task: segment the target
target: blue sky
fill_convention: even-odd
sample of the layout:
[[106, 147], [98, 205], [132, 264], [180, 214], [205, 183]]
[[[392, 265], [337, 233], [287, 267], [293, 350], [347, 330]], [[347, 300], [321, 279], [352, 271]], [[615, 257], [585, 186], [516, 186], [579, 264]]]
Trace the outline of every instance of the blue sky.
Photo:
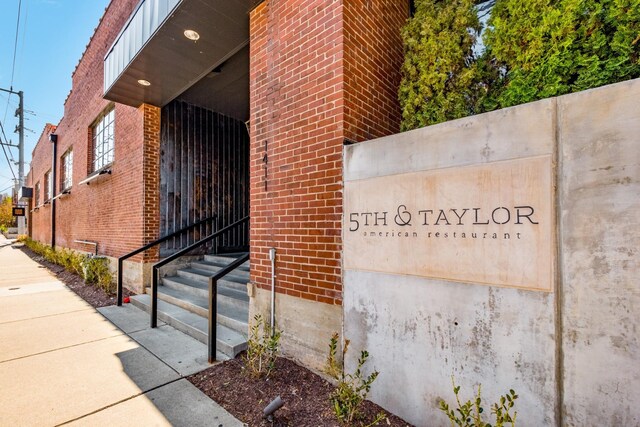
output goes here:
[[[25, 114], [25, 127], [31, 130], [25, 132], [25, 176], [28, 172], [31, 153], [46, 123], [57, 124], [63, 115], [63, 104], [71, 88], [71, 75], [104, 11], [110, 0], [22, 0], [13, 86], [14, 91], [24, 91], [25, 109], [34, 112]], [[19, 0], [0, 0], [0, 88], [10, 89]], [[8, 138], [17, 144], [18, 135], [13, 132], [18, 122], [14, 115], [19, 99], [15, 94], [8, 99], [9, 94], [0, 91], [0, 118]], [[12, 176], [3, 153], [0, 148], [0, 194], [10, 194], [8, 187], [12, 185]], [[18, 148], [11, 148], [14, 159], [18, 159]], [[12, 166], [17, 177], [17, 165]]]

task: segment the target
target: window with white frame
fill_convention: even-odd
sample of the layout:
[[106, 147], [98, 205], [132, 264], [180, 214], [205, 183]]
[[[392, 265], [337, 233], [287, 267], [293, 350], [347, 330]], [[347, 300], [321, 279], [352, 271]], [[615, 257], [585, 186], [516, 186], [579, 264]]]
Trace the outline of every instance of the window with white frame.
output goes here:
[[93, 171], [97, 171], [113, 162], [114, 156], [114, 128], [115, 110], [112, 106], [92, 127], [93, 162]]
[[45, 174], [44, 178], [45, 184], [44, 182], [45, 187], [44, 202], [48, 201], [52, 198], [53, 188], [53, 183], [51, 177], [51, 170], [50, 170]]
[[62, 191], [69, 190], [72, 186], [72, 182], [73, 160], [73, 150], [69, 149], [61, 158], [61, 187]]

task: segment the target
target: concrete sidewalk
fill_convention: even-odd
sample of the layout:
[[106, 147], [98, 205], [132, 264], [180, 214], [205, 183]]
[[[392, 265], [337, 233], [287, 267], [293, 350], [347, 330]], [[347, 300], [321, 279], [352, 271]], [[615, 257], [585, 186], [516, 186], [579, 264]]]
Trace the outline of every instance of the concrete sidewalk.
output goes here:
[[[206, 426], [243, 426], [240, 422], [183, 378], [206, 367], [206, 346], [166, 325], [152, 330], [148, 328], [148, 316], [131, 306], [103, 308], [98, 312], [25, 254], [0, 236], [0, 426], [53, 426], [65, 424], [94, 426], [163, 425]], [[111, 318], [122, 330], [106, 319]]]

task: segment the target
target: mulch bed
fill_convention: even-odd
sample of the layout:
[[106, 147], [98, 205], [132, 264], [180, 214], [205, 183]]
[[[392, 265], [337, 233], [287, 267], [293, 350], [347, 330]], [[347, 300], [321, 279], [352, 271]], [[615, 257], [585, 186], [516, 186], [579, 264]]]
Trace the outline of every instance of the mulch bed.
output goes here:
[[[39, 255], [33, 252], [24, 245], [20, 249], [32, 259], [50, 271], [62, 282], [88, 303], [95, 308], [108, 306], [116, 304], [116, 295], [109, 294], [102, 289], [96, 286], [85, 284], [83, 278], [76, 274], [66, 270], [61, 266], [49, 262]], [[122, 296], [128, 297], [136, 294], [124, 287]]]
[[[244, 368], [243, 354], [236, 359], [227, 361], [188, 377], [188, 380], [237, 418], [249, 426], [278, 427], [282, 426], [311, 427], [329, 426], [344, 427], [337, 420], [330, 405], [329, 396], [334, 388], [330, 383], [318, 375], [288, 359], [278, 358], [275, 372], [267, 379], [256, 379], [250, 376]], [[379, 425], [400, 427], [411, 426], [407, 422], [387, 412], [370, 401], [364, 401], [361, 410], [365, 418], [355, 425], [368, 425], [379, 412], [387, 413], [388, 420], [382, 421]], [[284, 406], [277, 411], [273, 424], [263, 418], [263, 409], [279, 395], [284, 402]]]

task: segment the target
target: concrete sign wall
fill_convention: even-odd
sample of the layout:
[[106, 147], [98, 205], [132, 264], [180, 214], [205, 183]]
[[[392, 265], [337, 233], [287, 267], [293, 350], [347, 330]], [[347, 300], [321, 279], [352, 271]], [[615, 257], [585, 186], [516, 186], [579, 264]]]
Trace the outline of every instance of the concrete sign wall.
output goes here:
[[639, 257], [640, 236], [640, 122], [639, 117], [640, 81], [632, 81], [471, 117], [346, 147], [344, 175], [344, 335], [353, 341], [346, 365], [352, 368], [359, 348], [371, 352], [370, 367], [381, 371], [371, 393], [374, 400], [419, 426], [448, 425], [447, 419], [437, 408], [439, 399], [454, 400], [450, 379], [453, 374], [465, 398], [470, 398], [481, 383], [486, 408], [511, 387], [517, 391], [518, 426], [585, 425], [640, 425], [640, 328], [636, 327], [640, 314]]

